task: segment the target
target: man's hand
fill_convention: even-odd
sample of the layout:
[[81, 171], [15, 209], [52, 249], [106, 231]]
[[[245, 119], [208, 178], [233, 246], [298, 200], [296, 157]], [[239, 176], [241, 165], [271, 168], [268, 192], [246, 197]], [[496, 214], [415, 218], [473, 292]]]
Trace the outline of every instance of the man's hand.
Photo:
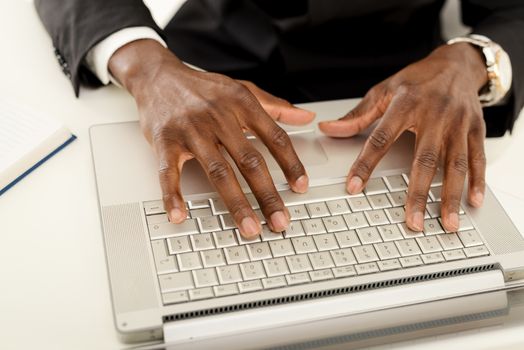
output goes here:
[[431, 181], [442, 159], [444, 172], [444, 179], [442, 195], [442, 214], [444, 227], [450, 231], [456, 231], [459, 225], [458, 214], [465, 175], [469, 174], [469, 203], [477, 208], [482, 204], [485, 187], [485, 159], [484, 148], [485, 126], [477, 91], [487, 83], [487, 74], [484, 62], [479, 52], [467, 43], [461, 43], [438, 48], [426, 58], [407, 67], [393, 76], [373, 87], [356, 107], [340, 120], [320, 123], [320, 129], [328, 135], [335, 137], [347, 137], [355, 135], [380, 118], [378, 125], [372, 132], [349, 172], [347, 186], [348, 193], [358, 193], [364, 188], [374, 168], [396, 139], [407, 129], [416, 134], [415, 153], [411, 171], [406, 208], [406, 218], [409, 228], [418, 231], [423, 230], [424, 212]]
[[139, 40], [120, 48], [111, 58], [109, 68], [111, 72], [135, 98], [140, 116], [140, 123], [144, 134], [156, 153], [160, 164], [159, 175], [163, 196], [164, 205], [171, 222], [179, 223], [185, 220], [187, 213], [180, 186], [180, 176], [184, 162], [193, 158], [197, 159], [223, 199], [241, 232], [247, 238], [261, 233], [261, 224], [243, 193], [231, 167], [221, 152], [222, 147], [228, 152], [251, 188], [271, 229], [276, 232], [283, 231], [289, 223], [289, 214], [276, 190], [263, 157], [250, 143], [244, 135], [245, 130], [251, 132], [265, 144], [281, 167], [292, 190], [301, 193], [308, 189], [308, 177], [291, 144], [289, 137], [273, 120], [278, 120], [285, 123], [298, 125], [310, 122], [314, 117], [313, 113], [298, 108], [259, 89], [252, 83], [234, 80], [219, 74], [199, 72], [187, 67], [168, 50], [153, 40]]

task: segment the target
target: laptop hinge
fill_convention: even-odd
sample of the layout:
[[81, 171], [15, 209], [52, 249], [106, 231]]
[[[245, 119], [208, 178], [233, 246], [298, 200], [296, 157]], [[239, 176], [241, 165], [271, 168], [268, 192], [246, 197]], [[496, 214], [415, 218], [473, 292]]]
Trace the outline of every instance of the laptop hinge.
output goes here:
[[209, 316], [169, 322], [164, 325], [164, 342], [170, 344], [182, 343], [188, 341], [201, 340], [240, 334], [274, 328], [295, 325], [338, 317], [354, 315], [380, 310], [462, 296], [470, 295], [486, 291], [499, 290], [504, 289], [504, 279], [501, 270], [494, 270], [483, 272], [416, 283], [405, 286], [397, 286], [305, 301]]

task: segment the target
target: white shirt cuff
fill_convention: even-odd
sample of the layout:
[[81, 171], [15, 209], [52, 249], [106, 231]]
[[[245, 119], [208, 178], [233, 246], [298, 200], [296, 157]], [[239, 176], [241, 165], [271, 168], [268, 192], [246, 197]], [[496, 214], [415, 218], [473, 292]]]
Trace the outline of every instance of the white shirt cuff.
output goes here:
[[160, 37], [156, 31], [148, 27], [128, 27], [120, 30], [112, 34], [94, 46], [86, 55], [86, 61], [87, 65], [103, 84], [106, 85], [112, 82], [119, 85], [117, 81], [109, 72], [108, 64], [111, 57], [119, 48], [133, 41], [143, 39], [152, 39], [157, 41], [165, 47], [167, 46], [164, 40]]

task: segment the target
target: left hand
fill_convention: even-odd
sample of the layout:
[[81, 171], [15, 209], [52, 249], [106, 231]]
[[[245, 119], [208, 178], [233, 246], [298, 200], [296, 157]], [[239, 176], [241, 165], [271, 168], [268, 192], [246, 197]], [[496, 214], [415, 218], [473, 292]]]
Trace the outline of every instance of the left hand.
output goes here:
[[406, 220], [409, 227], [416, 231], [423, 231], [424, 213], [431, 181], [442, 159], [444, 175], [442, 195], [442, 216], [445, 230], [456, 232], [460, 223], [458, 215], [465, 176], [469, 176], [468, 202], [477, 208], [482, 204], [485, 187], [485, 169], [486, 165], [484, 149], [485, 127], [478, 91], [487, 81], [486, 67], [480, 53], [472, 45], [465, 43], [440, 46], [427, 57], [409, 66], [372, 88], [355, 108], [339, 120], [319, 123], [320, 130], [331, 137], [349, 137], [358, 133], [380, 118], [378, 125], [371, 133], [348, 174], [347, 189], [352, 195], [363, 190], [374, 168], [396, 139], [407, 129], [416, 135], [415, 153], [412, 165], [406, 207]]

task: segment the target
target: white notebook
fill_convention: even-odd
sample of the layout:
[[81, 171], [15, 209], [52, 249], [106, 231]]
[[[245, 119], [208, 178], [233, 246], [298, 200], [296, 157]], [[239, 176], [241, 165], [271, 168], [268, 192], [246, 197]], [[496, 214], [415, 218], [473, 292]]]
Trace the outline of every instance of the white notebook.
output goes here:
[[73, 134], [59, 122], [28, 109], [5, 99], [0, 98], [0, 195], [10, 188], [48, 159], [54, 155], [76, 138]]

